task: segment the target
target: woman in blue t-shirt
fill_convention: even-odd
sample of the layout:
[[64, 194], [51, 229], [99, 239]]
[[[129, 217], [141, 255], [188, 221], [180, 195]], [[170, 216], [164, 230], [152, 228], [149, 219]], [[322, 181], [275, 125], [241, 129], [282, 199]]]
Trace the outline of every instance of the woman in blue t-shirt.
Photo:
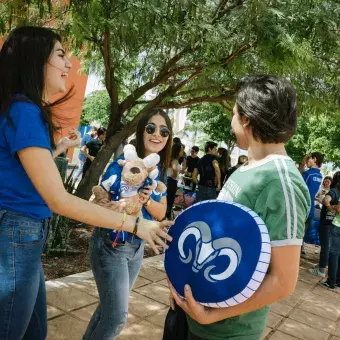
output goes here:
[[50, 103], [51, 96], [66, 91], [66, 78], [72, 65], [66, 56], [59, 36], [49, 29], [36, 27], [22, 27], [14, 30], [6, 40], [0, 53], [0, 246], [0, 340], [38, 339], [45, 339], [47, 334], [46, 299], [44, 276], [41, 261], [41, 257], [48, 230], [49, 220], [53, 212], [91, 225], [100, 225], [105, 228], [122, 230], [132, 232], [149, 243], [155, 252], [159, 253], [155, 243], [166, 246], [160, 237], [168, 238], [163, 228], [172, 223], [166, 222], [160, 223], [143, 219], [137, 222], [135, 217], [112, 211], [78, 198], [66, 192], [53, 158], [77, 144], [75, 131], [56, 145], [52, 137], [56, 130], [53, 120], [52, 108], [69, 97], [70, 92], [60, 100], [54, 103]]
[[[144, 252], [144, 242], [137, 238], [132, 242], [132, 234], [127, 232], [117, 234], [101, 228], [96, 228], [90, 243], [90, 263], [96, 282], [100, 299], [99, 305], [93, 315], [83, 338], [84, 340], [113, 339], [120, 334], [127, 320], [128, 312], [129, 295], [141, 268]], [[141, 118], [137, 126], [136, 137], [136, 150], [139, 157], [143, 158], [152, 153], [158, 153], [160, 157], [159, 167], [161, 175], [159, 179], [164, 181], [164, 172], [170, 161], [172, 134], [171, 122], [167, 114], [161, 110], [153, 110], [147, 115]], [[140, 199], [143, 204], [142, 212], [145, 219], [154, 219], [161, 220], [165, 217], [167, 202], [165, 193], [159, 194], [148, 187], [140, 193]], [[111, 193], [111, 199], [115, 200], [119, 199], [120, 177], [122, 167], [118, 165], [118, 159], [108, 167], [102, 179], [102, 186]], [[112, 177], [117, 178], [110, 188], [106, 188], [106, 184]]]

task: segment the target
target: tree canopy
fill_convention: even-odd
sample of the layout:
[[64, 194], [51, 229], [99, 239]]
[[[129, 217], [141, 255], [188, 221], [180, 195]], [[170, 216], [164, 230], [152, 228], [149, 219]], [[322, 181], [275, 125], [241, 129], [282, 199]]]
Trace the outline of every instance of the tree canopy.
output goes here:
[[230, 111], [229, 112], [229, 116], [220, 104], [209, 103], [205, 103], [194, 107], [190, 109], [188, 117], [192, 123], [191, 129], [204, 132], [209, 138], [211, 140], [218, 142], [223, 142], [227, 145], [229, 153], [231, 153], [236, 143], [236, 139], [234, 134], [231, 128]]
[[102, 126], [106, 127], [108, 123], [110, 112], [110, 107], [111, 105], [110, 98], [106, 90], [99, 90], [93, 92], [88, 95], [84, 101], [82, 111], [81, 121], [81, 125], [91, 125], [92, 122], [96, 121]]
[[[68, 9], [71, 24], [65, 24], [58, 28], [69, 36], [69, 43], [75, 53], [83, 59], [85, 71], [94, 70], [102, 74], [111, 103], [106, 144], [100, 152], [77, 190], [77, 194], [82, 197], [89, 197], [92, 185], [96, 184], [110, 157], [119, 144], [133, 132], [140, 117], [155, 107], [166, 108], [190, 107], [205, 102], [230, 104], [234, 99], [236, 81], [242, 76], [252, 73], [273, 73], [289, 78], [298, 90], [301, 113], [322, 114], [328, 117], [339, 114], [339, 105], [340, 5], [337, 1], [326, 2], [318, 0], [263, 1], [259, 0], [133, 0], [72, 0]], [[18, 2], [34, 3], [34, 1], [15, 0]]]
[[287, 143], [286, 148], [288, 153], [296, 162], [300, 162], [307, 153], [318, 151], [325, 154], [325, 162], [333, 162], [333, 168], [340, 166], [340, 117], [329, 116], [323, 113], [316, 115], [306, 113], [300, 117], [298, 124], [297, 130], [291, 140]]

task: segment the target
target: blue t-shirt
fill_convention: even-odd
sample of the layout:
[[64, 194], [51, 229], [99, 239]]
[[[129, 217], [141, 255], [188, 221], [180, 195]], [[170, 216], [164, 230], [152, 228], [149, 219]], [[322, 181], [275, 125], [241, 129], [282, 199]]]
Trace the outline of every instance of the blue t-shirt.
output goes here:
[[[81, 141], [80, 148], [81, 148], [85, 145], [92, 141], [95, 141], [96, 139], [90, 136], [92, 135], [89, 134], [85, 134]], [[79, 151], [78, 158], [80, 161], [85, 162], [87, 158], [86, 154], [85, 156], [81, 151]]]
[[52, 212], [35, 188], [25, 171], [16, 152], [29, 147], [38, 147], [47, 149], [52, 152], [48, 128], [47, 124], [43, 118], [39, 109], [35, 104], [29, 102], [17, 101], [10, 105], [9, 114], [13, 122], [14, 126], [9, 123], [4, 114], [0, 114], [0, 176], [1, 180], [0, 191], [0, 209], [6, 209], [17, 212], [25, 213], [32, 217], [40, 220], [51, 216]]
[[314, 204], [315, 206], [314, 201], [318, 191], [322, 182], [323, 177], [320, 171], [320, 169], [316, 168], [312, 168], [303, 172], [302, 175], [307, 186], [309, 191], [312, 204], [311, 205], [311, 209], [309, 214], [309, 218], [313, 218], [315, 209]]

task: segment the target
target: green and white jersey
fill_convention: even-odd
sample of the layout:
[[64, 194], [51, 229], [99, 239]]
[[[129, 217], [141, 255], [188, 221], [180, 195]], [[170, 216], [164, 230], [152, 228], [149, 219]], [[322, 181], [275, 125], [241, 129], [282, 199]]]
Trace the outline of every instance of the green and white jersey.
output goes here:
[[[300, 173], [291, 159], [286, 156], [272, 155], [252, 166], [245, 165], [236, 170], [225, 184], [218, 197], [219, 200], [230, 201], [241, 204], [253, 210], [264, 220], [269, 232], [272, 247], [295, 245], [301, 245], [304, 236], [305, 224], [310, 208], [311, 203], [308, 189]], [[250, 313], [227, 319], [211, 325], [200, 325], [188, 316], [188, 320], [191, 332], [205, 339], [216, 340], [224, 339], [241, 340], [257, 340], [261, 338], [261, 334], [265, 326], [269, 307], [266, 307]]]

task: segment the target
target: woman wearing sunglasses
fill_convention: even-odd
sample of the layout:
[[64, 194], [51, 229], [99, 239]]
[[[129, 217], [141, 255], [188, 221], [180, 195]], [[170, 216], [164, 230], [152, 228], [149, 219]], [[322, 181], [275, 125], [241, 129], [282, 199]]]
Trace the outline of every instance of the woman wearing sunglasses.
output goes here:
[[[100, 298], [100, 302], [89, 324], [83, 339], [88, 340], [100, 340], [113, 339], [118, 336], [124, 327], [127, 319], [128, 313], [129, 294], [135, 282], [141, 267], [144, 251], [144, 241], [138, 238], [131, 242], [132, 234], [127, 232], [119, 233], [117, 245], [112, 246], [112, 239], [102, 229], [96, 228], [90, 243], [90, 263], [97, 285]], [[157, 153], [161, 157], [159, 166], [160, 174], [159, 180], [164, 181], [164, 175], [168, 167], [170, 160], [172, 133], [171, 121], [165, 112], [161, 110], [153, 110], [139, 121], [136, 132], [136, 150], [139, 157], [143, 158], [152, 153]], [[164, 220], [167, 205], [166, 194], [158, 194], [150, 189], [152, 187], [147, 187], [140, 191], [140, 200], [143, 204], [142, 213], [144, 219]], [[113, 176], [119, 177], [119, 173], [122, 169], [117, 162], [122, 156], [111, 164], [104, 175], [102, 181], [105, 181]], [[119, 180], [113, 183], [119, 186]]]

